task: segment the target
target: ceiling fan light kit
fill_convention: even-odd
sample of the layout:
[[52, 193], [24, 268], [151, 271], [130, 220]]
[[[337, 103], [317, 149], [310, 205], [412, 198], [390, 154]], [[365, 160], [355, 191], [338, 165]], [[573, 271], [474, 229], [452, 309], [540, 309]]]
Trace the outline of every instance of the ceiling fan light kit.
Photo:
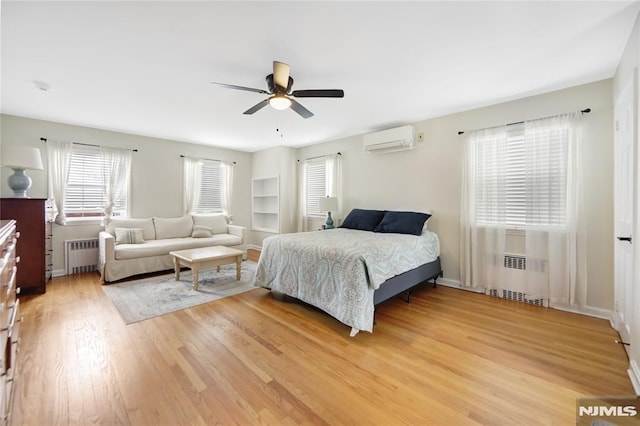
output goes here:
[[273, 61], [273, 73], [266, 76], [267, 86], [269, 90], [258, 89], [222, 83], [212, 82], [215, 85], [236, 90], [248, 91], [272, 96], [262, 101], [245, 111], [244, 114], [250, 115], [265, 107], [268, 104], [277, 110], [291, 109], [305, 119], [313, 116], [313, 113], [303, 106], [293, 98], [309, 98], [313, 97], [320, 98], [340, 98], [344, 97], [344, 91], [339, 89], [320, 89], [302, 90], [290, 91], [294, 81], [290, 76], [290, 68], [288, 64], [276, 61]]
[[270, 98], [269, 99], [269, 103], [274, 109], [279, 110], [284, 110], [288, 108], [292, 105], [292, 103], [290, 99], [283, 95], [275, 95]]

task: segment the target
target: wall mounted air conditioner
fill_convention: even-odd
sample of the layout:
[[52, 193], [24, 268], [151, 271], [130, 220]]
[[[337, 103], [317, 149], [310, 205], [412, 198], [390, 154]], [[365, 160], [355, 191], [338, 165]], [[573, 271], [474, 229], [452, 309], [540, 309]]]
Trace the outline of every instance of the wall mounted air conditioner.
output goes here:
[[413, 126], [409, 125], [390, 129], [368, 134], [364, 136], [364, 151], [377, 154], [380, 153], [387, 153], [411, 149], [414, 145], [414, 135], [415, 131]]

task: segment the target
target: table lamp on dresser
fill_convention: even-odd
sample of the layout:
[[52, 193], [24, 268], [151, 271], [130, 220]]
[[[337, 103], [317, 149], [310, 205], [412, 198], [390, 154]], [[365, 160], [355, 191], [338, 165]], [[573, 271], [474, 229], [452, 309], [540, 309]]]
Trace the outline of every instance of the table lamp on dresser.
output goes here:
[[2, 166], [12, 168], [14, 172], [9, 178], [8, 183], [9, 187], [13, 190], [13, 198], [28, 198], [26, 192], [31, 186], [32, 182], [31, 178], [24, 172], [28, 169], [35, 170], [43, 170], [43, 167], [40, 150], [36, 147], [12, 146], [5, 146], [2, 150]]

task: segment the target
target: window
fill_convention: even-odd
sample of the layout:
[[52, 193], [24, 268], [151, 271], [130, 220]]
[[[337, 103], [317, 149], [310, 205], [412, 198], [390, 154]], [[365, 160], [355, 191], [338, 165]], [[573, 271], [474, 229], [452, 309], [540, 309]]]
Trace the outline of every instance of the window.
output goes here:
[[[107, 188], [110, 184], [111, 170], [118, 170], [120, 166], [119, 162], [124, 160], [105, 154], [100, 147], [77, 144], [73, 144], [68, 161], [68, 173], [66, 183], [66, 194], [64, 202], [64, 209], [66, 217], [103, 217], [107, 200]], [[124, 184], [119, 186], [115, 193], [111, 216], [126, 216], [127, 212], [128, 190], [128, 181]]]
[[519, 229], [527, 227], [563, 227], [566, 221], [566, 197], [569, 138], [569, 131], [567, 127], [557, 126], [530, 128], [523, 123], [505, 126], [504, 131], [481, 133], [470, 142], [473, 159], [473, 200], [475, 208], [475, 222], [480, 225], [505, 225], [511, 228]]
[[305, 198], [305, 216], [325, 217], [325, 212], [321, 211], [319, 207], [319, 199], [328, 195], [327, 186], [327, 162], [325, 158], [308, 160], [305, 162], [304, 175], [305, 180], [304, 184]]
[[200, 171], [199, 188], [195, 188], [198, 193], [192, 212], [196, 213], [219, 212], [226, 212], [225, 199], [227, 168], [228, 166], [222, 162], [217, 161], [201, 160], [200, 165]]
[[230, 217], [232, 216], [231, 209], [231, 200], [233, 176], [233, 164], [215, 160], [210, 160], [199, 158], [183, 156], [184, 180], [184, 210], [185, 214], [197, 213], [223, 213]]
[[303, 162], [299, 173], [300, 179], [299, 186], [299, 230], [304, 231], [312, 229], [317, 229], [318, 219], [326, 219], [327, 213], [320, 209], [320, 199], [329, 196], [338, 198], [338, 211], [332, 212], [335, 225], [340, 225], [341, 213], [341, 154], [337, 153], [308, 159]]

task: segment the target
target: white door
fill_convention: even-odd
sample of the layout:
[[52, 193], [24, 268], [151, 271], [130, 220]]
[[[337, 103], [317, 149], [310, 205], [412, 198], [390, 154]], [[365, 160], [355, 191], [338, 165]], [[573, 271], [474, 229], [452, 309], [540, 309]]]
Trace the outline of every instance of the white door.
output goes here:
[[616, 101], [614, 113], [615, 117], [614, 180], [614, 235], [615, 239], [614, 248], [614, 282], [615, 288], [614, 311], [614, 325], [625, 343], [630, 341], [633, 307], [633, 276], [634, 272], [633, 255], [634, 244], [639, 244], [640, 240], [633, 240], [632, 230], [633, 226], [634, 202], [634, 122], [633, 118], [634, 104], [634, 89], [635, 85], [632, 78]]

